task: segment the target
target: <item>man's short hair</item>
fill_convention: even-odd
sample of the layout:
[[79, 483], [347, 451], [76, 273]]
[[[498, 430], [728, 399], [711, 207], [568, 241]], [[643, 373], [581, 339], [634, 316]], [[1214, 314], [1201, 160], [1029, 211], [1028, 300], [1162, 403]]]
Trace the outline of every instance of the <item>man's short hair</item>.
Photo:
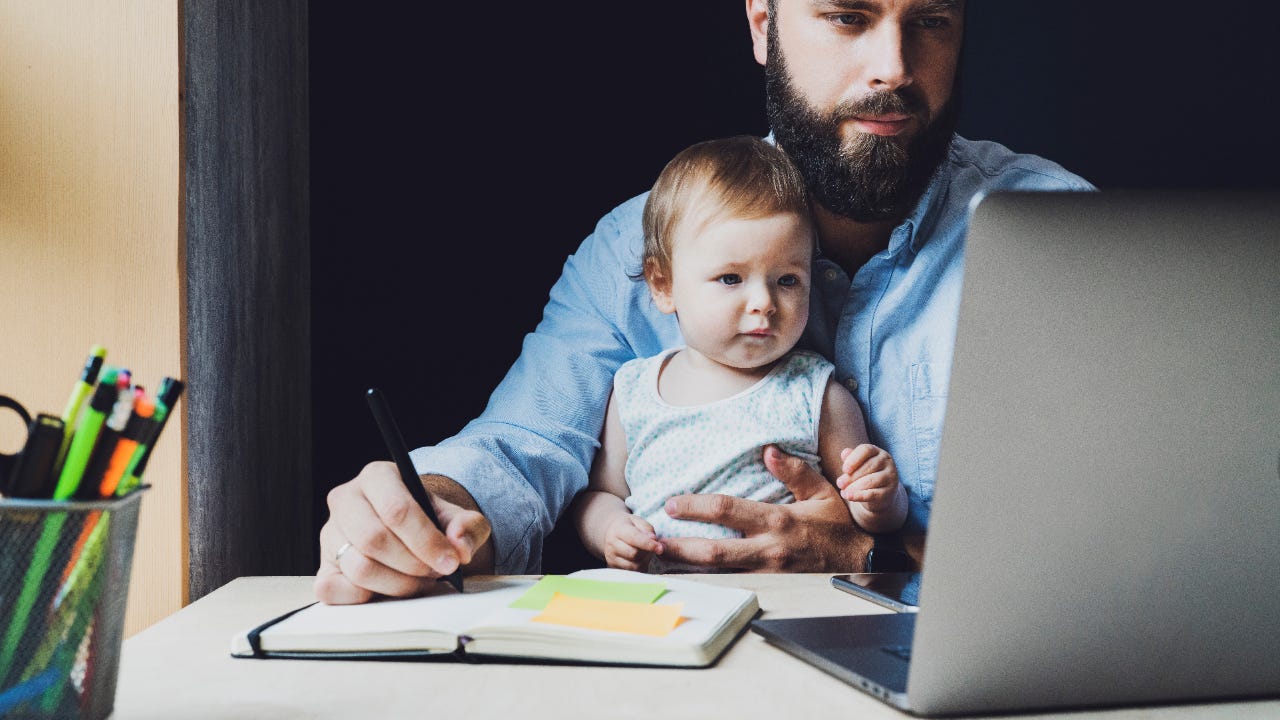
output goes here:
[[781, 213], [793, 213], [809, 219], [810, 207], [804, 180], [799, 171], [782, 150], [759, 137], [743, 135], [697, 143], [680, 152], [663, 169], [647, 198], [643, 215], [644, 248], [643, 275], [651, 279], [653, 271], [670, 278], [674, 234], [683, 223], [695, 222], [700, 226], [725, 216], [746, 219], [758, 219]]

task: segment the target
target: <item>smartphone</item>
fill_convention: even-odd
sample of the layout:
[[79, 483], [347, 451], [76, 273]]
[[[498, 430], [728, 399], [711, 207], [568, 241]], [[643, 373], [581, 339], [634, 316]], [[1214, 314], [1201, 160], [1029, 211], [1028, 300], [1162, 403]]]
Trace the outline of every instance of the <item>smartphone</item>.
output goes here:
[[864, 573], [833, 575], [831, 579], [833, 587], [857, 596], [898, 612], [917, 612], [921, 573], [917, 572], [888, 572], [886, 573]]

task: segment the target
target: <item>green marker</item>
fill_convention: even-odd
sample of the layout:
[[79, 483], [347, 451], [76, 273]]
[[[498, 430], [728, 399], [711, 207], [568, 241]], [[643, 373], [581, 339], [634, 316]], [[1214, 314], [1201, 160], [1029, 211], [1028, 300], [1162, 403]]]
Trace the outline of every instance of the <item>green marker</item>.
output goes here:
[[119, 395], [119, 391], [116, 386], [117, 370], [109, 367], [104, 370], [101, 380], [85, 413], [83, 421], [75, 432], [53, 496], [54, 500], [66, 500], [73, 497], [79, 485], [103, 425]]
[[96, 383], [104, 362], [107, 350], [101, 345], [94, 345], [91, 350], [79, 380], [74, 387], [62, 416], [63, 420], [69, 427], [73, 427], [81, 406], [92, 390]]
[[106, 349], [100, 345], [94, 345], [91, 350], [79, 380], [73, 387], [70, 397], [61, 417], [64, 424], [64, 436], [55, 467], [60, 467], [64, 461], [74, 432], [81, 407], [96, 383], [106, 355]]

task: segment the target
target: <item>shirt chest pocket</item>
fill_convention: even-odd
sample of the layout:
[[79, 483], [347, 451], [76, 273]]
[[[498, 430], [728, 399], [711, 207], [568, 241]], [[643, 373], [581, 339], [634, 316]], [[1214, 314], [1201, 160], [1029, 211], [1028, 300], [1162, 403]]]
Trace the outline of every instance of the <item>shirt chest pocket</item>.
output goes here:
[[926, 503], [930, 503], [933, 497], [937, 471], [939, 448], [948, 391], [950, 363], [916, 363], [911, 366], [911, 423], [916, 455], [915, 482], [911, 491]]

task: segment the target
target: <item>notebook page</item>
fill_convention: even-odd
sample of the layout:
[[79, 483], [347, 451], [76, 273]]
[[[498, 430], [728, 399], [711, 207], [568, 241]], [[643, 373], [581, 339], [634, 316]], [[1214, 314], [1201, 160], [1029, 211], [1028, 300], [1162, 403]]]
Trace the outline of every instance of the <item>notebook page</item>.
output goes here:
[[488, 581], [467, 581], [465, 593], [459, 594], [442, 582], [430, 595], [411, 599], [391, 599], [356, 605], [332, 605], [316, 604], [271, 627], [262, 634], [265, 641], [268, 637], [283, 643], [286, 636], [317, 638], [340, 636], [366, 636], [418, 631], [434, 631], [452, 635], [465, 634], [466, 630], [499, 608], [503, 608], [521, 595], [533, 584], [532, 580], [501, 579]]

